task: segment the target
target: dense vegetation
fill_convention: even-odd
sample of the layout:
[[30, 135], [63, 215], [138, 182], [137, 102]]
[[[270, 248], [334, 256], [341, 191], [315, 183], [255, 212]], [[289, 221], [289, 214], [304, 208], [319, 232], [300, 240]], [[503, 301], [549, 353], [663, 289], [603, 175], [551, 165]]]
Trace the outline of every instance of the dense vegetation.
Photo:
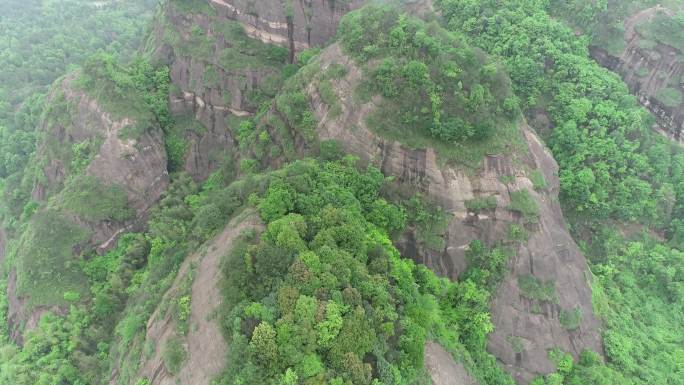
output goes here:
[[[186, 151], [185, 130], [198, 124], [191, 118], [170, 115], [167, 97], [177, 91], [169, 83], [169, 69], [131, 52], [141, 36], [142, 18], [128, 16], [149, 9], [150, 4], [107, 3], [84, 17], [82, 1], [9, 2], [0, 19], [0, 28], [10, 32], [0, 57], [10, 70], [0, 77], [0, 174], [4, 182], [3, 219], [10, 232], [5, 267], [16, 267], [18, 294], [28, 295], [29, 305], [59, 305], [59, 311], [45, 314], [19, 347], [8, 339], [6, 295], [0, 301], [0, 384], [105, 384], [115, 369], [120, 383], [150, 384], [138, 376], [142, 358], [154, 354], [155, 342], [146, 340], [147, 322], [155, 311], [168, 315], [175, 327], [161, 354], [165, 370], [176, 375], [185, 364], [193, 266], [170, 293], [184, 259], [198, 251], [233, 218], [256, 209], [266, 228], [261, 234], [246, 233], [223, 260], [222, 303], [216, 316], [231, 347], [225, 370], [215, 384], [341, 385], [430, 384], [422, 358], [426, 341], [438, 341], [483, 385], [514, 383], [485, 348], [490, 331], [489, 301], [505, 273], [512, 246], [528, 239], [525, 227], [512, 223], [506, 237], [490, 250], [475, 239], [467, 249], [468, 268], [456, 282], [440, 278], [424, 266], [402, 258], [392, 242], [409, 225], [418, 242], [442, 250], [448, 215], [418, 195], [404, 201], [390, 198], [387, 178], [374, 166], [362, 168], [336, 144], [316, 139], [316, 120], [302, 86], [313, 80], [332, 115], [340, 105], [331, 84], [347, 74], [341, 65], [320, 72], [313, 49], [300, 53], [297, 64], [285, 65], [287, 50], [250, 39], [237, 22], [212, 23], [233, 46], [221, 51], [198, 25], [186, 36], [164, 24], [163, 39], [181, 54], [209, 63], [202, 79], [209, 87], [227, 71], [257, 68], [265, 70], [271, 80], [247, 98], [257, 115], [231, 123], [238, 148], [201, 185], [182, 172]], [[651, 118], [639, 107], [617, 76], [597, 66], [587, 55], [588, 38], [602, 33], [594, 20], [604, 18], [611, 1], [474, 0], [436, 0], [444, 20], [423, 21], [390, 7], [369, 7], [344, 17], [338, 34], [342, 47], [362, 67], [366, 82], [353, 96], [363, 103], [380, 94], [383, 100], [368, 126], [415, 147], [436, 145], [447, 159], [477, 168], [484, 153], [504, 151], [516, 137], [521, 108], [528, 116], [543, 111], [551, 121], [543, 133], [560, 166], [561, 200], [575, 236], [591, 261], [594, 310], [604, 323], [605, 362], [598, 353], [585, 351], [575, 363], [571, 355], [555, 348], [548, 353], [558, 370], [533, 384], [684, 384], [684, 252], [684, 151], [650, 131]], [[29, 194], [40, 167], [33, 164], [38, 121], [69, 124], [71, 105], [56, 87], [44, 109], [46, 86], [74, 64], [83, 65], [66, 80], [93, 98], [114, 118], [131, 117], [138, 122], [121, 134], [134, 139], [147, 130], [162, 130], [172, 182], [140, 231], [122, 235], [113, 249], [99, 256], [87, 243], [93, 222], [122, 223], [134, 216], [122, 188], [82, 174], [99, 146], [98, 138], [66, 148], [48, 137], [45, 151], [68, 166], [65, 180], [44, 203], [32, 202]], [[517, 280], [523, 297], [557, 303], [556, 284], [523, 274]], [[520, 214], [524, 224], [533, 228], [541, 210], [527, 190], [513, 192], [507, 209]], [[204, 1], [170, 1], [175, 12], [215, 13]], [[492, 196], [467, 200], [466, 210], [475, 213], [497, 209]], [[273, 172], [263, 168], [299, 157], [300, 147], [310, 149], [317, 159], [296, 160]], [[579, 313], [565, 310], [559, 320], [569, 330], [578, 328]], [[671, 39], [666, 24], [650, 31], [656, 39]], [[530, 176], [536, 190], [548, 187], [539, 171]], [[579, 38], [562, 20], [588, 33]], [[513, 349], [522, 350], [521, 342], [511, 338]], [[644, 5], [625, 1], [625, 9]]]
[[351, 157], [340, 161], [320, 163], [312, 160], [298, 161], [273, 174], [265, 193], [254, 201], [268, 227], [254, 245], [232, 256], [227, 267], [226, 316], [223, 321], [232, 346], [227, 371], [221, 380], [221, 384], [270, 383], [345, 384], [365, 385], [430, 383], [423, 371], [423, 348], [427, 339], [436, 339], [465, 360], [484, 384], [509, 384], [510, 380], [484, 351], [486, 336], [492, 329], [488, 314], [488, 297], [505, 270], [506, 254], [500, 251], [488, 251], [480, 246], [472, 248], [472, 269], [461, 283], [439, 278], [425, 267], [401, 258], [388, 236], [401, 230], [407, 218], [404, 209], [386, 201], [378, 195], [385, 178], [376, 168], [358, 172]]
[[[603, 380], [618, 383], [681, 383], [668, 367], [681, 369], [681, 350], [673, 345], [665, 351], [666, 341], [682, 341], [682, 334], [668, 324], [682, 318], [682, 297], [671, 297], [668, 292], [682, 290], [680, 251], [657, 244], [662, 235], [671, 247], [681, 248], [683, 188], [682, 171], [684, 152], [650, 130], [651, 118], [640, 108], [617, 76], [600, 67], [588, 57], [586, 38], [579, 38], [565, 25], [549, 16], [546, 3], [537, 1], [476, 2], [460, 0], [443, 0], [438, 2], [451, 28], [465, 33], [475, 45], [501, 57], [512, 77], [514, 89], [528, 111], [543, 107], [548, 113], [554, 129], [546, 137], [560, 167], [561, 199], [577, 238], [584, 242], [598, 280], [594, 287], [595, 303], [608, 328], [604, 335], [609, 368], [604, 371]], [[631, 232], [636, 241], [627, 248], [619, 244], [631, 233], [617, 231], [610, 223], [631, 223], [640, 230]], [[566, 383], [573, 383], [573, 376], [565, 376]], [[650, 291], [654, 297], [639, 297]], [[660, 268], [669, 269], [669, 273], [658, 272]], [[657, 230], [648, 236], [648, 228]], [[634, 255], [627, 264], [626, 255]], [[623, 379], [615, 371], [623, 373], [627, 377]], [[559, 379], [549, 378], [550, 384]]]
[[519, 116], [518, 102], [511, 90], [510, 81], [500, 66], [480, 51], [472, 48], [459, 35], [448, 32], [435, 21], [427, 22], [400, 12], [396, 7], [367, 6], [364, 12], [354, 12], [345, 16], [340, 23], [338, 34], [339, 40], [345, 51], [362, 65], [368, 79], [356, 92], [364, 103], [374, 95], [382, 95], [383, 103], [369, 119], [369, 126], [385, 136], [397, 139], [416, 147], [436, 146], [444, 156], [477, 166], [485, 151], [504, 150], [505, 145], [516, 140], [517, 132], [514, 128]]

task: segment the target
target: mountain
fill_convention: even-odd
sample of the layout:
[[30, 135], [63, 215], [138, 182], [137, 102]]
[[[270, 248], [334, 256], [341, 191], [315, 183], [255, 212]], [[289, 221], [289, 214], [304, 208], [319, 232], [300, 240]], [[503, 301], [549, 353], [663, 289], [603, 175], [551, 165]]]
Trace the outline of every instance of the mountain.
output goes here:
[[[2, 243], [7, 304], [0, 307], [8, 331], [0, 342], [0, 384], [290, 384], [371, 385], [408, 384], [677, 384], [684, 369], [678, 322], [683, 319], [684, 255], [680, 250], [684, 233], [683, 151], [657, 131], [678, 139], [677, 106], [663, 107], [663, 91], [679, 77], [676, 48], [661, 39], [646, 48], [642, 41], [658, 31], [648, 20], [675, 16], [658, 5], [625, 21], [625, 49], [617, 58], [598, 36], [588, 44], [593, 15], [609, 18], [600, 4], [521, 1], [414, 0], [385, 2], [345, 0], [168, 0], [159, 3], [138, 51], [128, 61], [101, 50], [55, 82], [45, 96], [26, 164], [18, 174], [20, 183], [7, 184]], [[627, 84], [589, 58], [590, 54], [601, 64], [621, 74]], [[655, 117], [638, 107], [638, 99]]]

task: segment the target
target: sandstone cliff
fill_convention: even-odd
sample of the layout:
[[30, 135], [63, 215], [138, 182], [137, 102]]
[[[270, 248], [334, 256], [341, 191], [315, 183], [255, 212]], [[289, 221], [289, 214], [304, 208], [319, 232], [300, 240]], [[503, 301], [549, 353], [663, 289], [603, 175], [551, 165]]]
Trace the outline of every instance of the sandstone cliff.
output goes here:
[[[149, 127], [136, 138], [127, 138], [123, 132], [138, 123], [130, 118], [117, 118], [103, 108], [95, 99], [73, 85], [76, 75], [70, 75], [57, 84], [50, 96], [42, 125], [39, 129], [40, 140], [35, 162], [38, 168], [31, 199], [42, 204], [42, 208], [34, 215], [42, 219], [45, 212], [54, 215], [60, 227], [71, 228], [83, 233], [83, 237], [57, 239], [65, 245], [61, 251], [56, 244], [43, 241], [51, 236], [42, 233], [51, 229], [38, 228], [37, 219], [29, 221], [27, 230], [20, 240], [18, 255], [20, 269], [11, 269], [8, 284], [8, 321], [11, 337], [20, 344], [23, 332], [36, 326], [41, 315], [48, 310], [61, 314], [60, 301], [62, 293], [53, 293], [50, 300], [30, 298], [29, 292], [52, 284], [35, 278], [45, 272], [34, 267], [27, 267], [29, 260], [38, 258], [34, 253], [45, 253], [60, 266], [46, 266], [60, 271], [83, 250], [102, 252], [114, 246], [116, 240], [121, 233], [140, 227], [145, 223], [147, 212], [157, 201], [168, 184], [167, 162], [161, 129]], [[99, 191], [114, 191], [119, 205], [125, 208], [122, 215], [115, 215], [74, 211], [66, 201], [70, 199], [92, 210], [108, 209], [109, 201], [97, 195]], [[71, 278], [61, 277], [67, 282]]]
[[293, 61], [295, 52], [327, 43], [335, 35], [339, 19], [347, 12], [364, 4], [367, 0], [344, 1], [324, 0], [311, 1], [295, 0], [290, 6], [279, 0], [261, 1], [237, 0], [209, 0], [192, 3], [196, 6], [190, 9], [176, 1], [168, 2], [161, 11], [147, 45], [155, 57], [169, 65], [174, 91], [171, 97], [172, 112], [179, 115], [184, 114], [193, 116], [207, 129], [203, 134], [188, 134], [190, 145], [185, 168], [196, 180], [203, 180], [218, 165], [222, 157], [229, 156], [235, 144], [232, 132], [240, 118], [254, 114], [261, 103], [274, 96], [282, 81], [281, 67], [285, 61]]
[[624, 23], [624, 35], [625, 49], [618, 55], [612, 54], [599, 46], [591, 46], [591, 55], [602, 65], [613, 71], [619, 73], [642, 105], [652, 112], [656, 119], [658, 125], [657, 129], [669, 137], [679, 141], [684, 140], [684, 97], [684, 53], [673, 47], [658, 41], [651, 41], [642, 36], [637, 27], [649, 22], [660, 13], [672, 13], [659, 5], [642, 11], [629, 17]]

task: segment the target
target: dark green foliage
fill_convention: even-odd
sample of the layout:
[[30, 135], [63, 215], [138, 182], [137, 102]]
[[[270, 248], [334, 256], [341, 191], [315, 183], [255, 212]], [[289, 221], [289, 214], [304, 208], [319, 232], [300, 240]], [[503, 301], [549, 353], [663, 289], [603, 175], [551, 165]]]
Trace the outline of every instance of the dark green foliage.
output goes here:
[[434, 250], [442, 250], [445, 245], [444, 234], [446, 233], [450, 219], [449, 215], [443, 211], [441, 207], [423, 197], [416, 195], [404, 203], [407, 212], [408, 224], [415, 228], [415, 236], [417, 241]]
[[59, 2], [8, 0], [0, 3], [0, 13], [3, 17], [0, 26], [2, 37], [0, 41], [0, 67], [4, 69], [0, 75], [0, 126], [14, 126], [15, 118], [19, 126], [23, 126], [24, 113], [14, 116], [14, 109], [35, 93], [44, 93], [52, 82], [65, 73], [73, 64], [80, 64], [95, 51], [101, 49], [111, 53], [122, 54], [127, 57], [135, 50], [143, 35], [143, 31], [153, 12], [155, 1], [122, 1], [98, 7], [90, 1], [82, 0], [67, 0]]
[[[640, 108], [618, 77], [601, 68], [587, 56], [587, 38], [579, 37], [560, 21], [549, 16], [544, 4], [534, 1], [493, 1], [441, 0], [438, 4], [452, 29], [463, 31], [473, 43], [490, 52], [501, 55], [512, 78], [516, 92], [526, 106], [545, 107], [555, 127], [548, 141], [560, 168], [561, 202], [572, 223], [575, 234], [586, 238], [588, 255], [594, 262], [592, 270], [600, 282], [594, 284], [594, 305], [606, 324], [604, 339], [608, 367], [587, 352], [568, 374], [558, 373], [545, 379], [548, 384], [626, 384], [681, 383], [681, 346], [676, 345], [682, 338], [674, 324], [682, 320], [681, 300], [671, 300], [671, 290], [680, 285], [666, 277], [676, 277], [682, 265], [681, 252], [650, 242], [625, 245], [626, 240], [612, 226], [621, 226], [613, 220], [634, 221], [664, 229], [671, 244], [681, 246], [681, 223], [675, 219], [683, 196], [677, 192], [681, 183], [682, 151], [650, 130], [651, 118]], [[644, 2], [608, 0], [609, 10], [603, 11], [607, 2], [597, 1], [550, 2], [552, 10], [577, 25], [596, 26], [596, 41], [613, 38], [606, 31], [622, 24], [626, 15], [648, 5]], [[573, 329], [581, 315], [573, 309], [565, 309], [562, 315], [564, 326]], [[622, 42], [622, 30], [613, 35]]]
[[80, 175], [67, 182], [64, 189], [61, 194], [60, 200], [63, 207], [70, 212], [90, 221], [104, 221], [102, 220], [124, 221], [130, 218], [134, 215], [134, 210], [128, 207], [128, 200], [125, 192], [119, 185], [106, 185], [96, 177], [84, 175]]
[[581, 320], [582, 314], [579, 308], [568, 310], [562, 310], [559, 319], [559, 321], [564, 328], [568, 330], [574, 330], [578, 328]]
[[[679, 181], [682, 177], [667, 166], [668, 159], [675, 157], [680, 151], [667, 145], [665, 139], [650, 130], [651, 119], [643, 109], [639, 108], [625, 85], [617, 76], [600, 67], [588, 57], [587, 39], [578, 37], [567, 27], [547, 14], [545, 7], [533, 1], [506, 2], [503, 6], [495, 1], [484, 1], [477, 4], [463, 0], [441, 0], [438, 4], [442, 8], [451, 27], [467, 34], [472, 42], [490, 52], [501, 55], [513, 81], [514, 89], [526, 106], [540, 106], [547, 110], [555, 128], [548, 142], [560, 167], [561, 197], [567, 210], [583, 215], [590, 221], [597, 222], [610, 218], [633, 221], [638, 220], [646, 222], [654, 220], [656, 195], [665, 180]], [[589, 6], [591, 2], [572, 2]]]

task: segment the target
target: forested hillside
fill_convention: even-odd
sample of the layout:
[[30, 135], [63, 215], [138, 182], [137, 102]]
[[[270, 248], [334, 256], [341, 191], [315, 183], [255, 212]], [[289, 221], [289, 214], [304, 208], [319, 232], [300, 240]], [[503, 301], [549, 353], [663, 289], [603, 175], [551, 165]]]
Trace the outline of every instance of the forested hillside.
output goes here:
[[[0, 4], [0, 168], [2, 191], [0, 246], [0, 384], [83, 385], [252, 385], [485, 385], [684, 384], [684, 153], [676, 130], [680, 87], [679, 56], [662, 53], [680, 49], [682, 1], [426, 0], [369, 1], [243, 0], [85, 1], [7, 0]], [[613, 67], [602, 59], [621, 52], [650, 56], [640, 75], [633, 79], [634, 60]]]

